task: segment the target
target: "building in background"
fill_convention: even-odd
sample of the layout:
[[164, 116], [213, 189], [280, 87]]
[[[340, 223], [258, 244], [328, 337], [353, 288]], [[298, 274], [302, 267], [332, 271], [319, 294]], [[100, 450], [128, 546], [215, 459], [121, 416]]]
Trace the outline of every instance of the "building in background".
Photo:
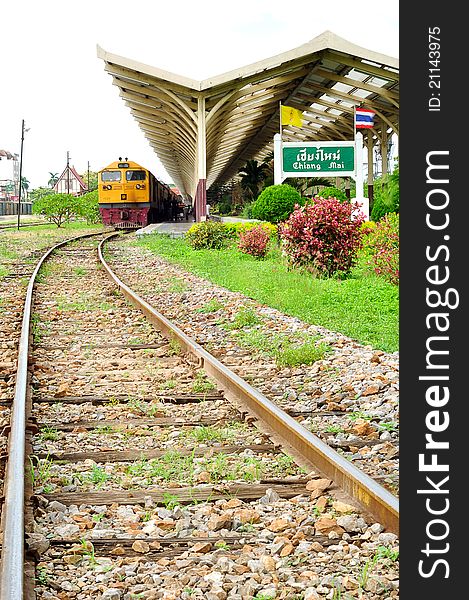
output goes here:
[[0, 200], [5, 201], [17, 201], [18, 197], [19, 167], [19, 158], [18, 154], [12, 153], [4, 149], [0, 149]]
[[88, 191], [87, 186], [80, 175], [77, 172], [73, 166], [67, 165], [66, 167], [56, 182], [53, 188], [56, 193], [63, 193], [70, 194], [74, 196], [79, 196]]

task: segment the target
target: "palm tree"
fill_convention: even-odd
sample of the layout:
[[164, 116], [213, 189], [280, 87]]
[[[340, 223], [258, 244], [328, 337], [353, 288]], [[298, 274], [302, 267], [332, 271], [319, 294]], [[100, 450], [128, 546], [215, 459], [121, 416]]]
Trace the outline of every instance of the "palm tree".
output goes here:
[[53, 187], [57, 181], [59, 177], [59, 175], [60, 174], [56, 173], [49, 172], [50, 176], [50, 178], [48, 182], [49, 187]]
[[269, 168], [268, 164], [264, 163], [258, 164], [257, 160], [248, 160], [245, 166], [241, 168], [238, 172], [241, 176], [241, 185], [248, 199], [252, 200], [256, 199], [259, 193], [261, 185], [267, 175]]

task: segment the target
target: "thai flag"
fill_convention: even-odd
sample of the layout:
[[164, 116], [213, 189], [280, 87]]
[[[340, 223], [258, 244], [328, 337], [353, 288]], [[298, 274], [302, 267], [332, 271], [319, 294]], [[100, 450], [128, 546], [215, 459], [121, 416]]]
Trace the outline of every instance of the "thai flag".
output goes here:
[[372, 128], [374, 124], [373, 120], [375, 113], [374, 111], [367, 109], [360, 108], [356, 108], [355, 113], [355, 126], [358, 130], [358, 128]]

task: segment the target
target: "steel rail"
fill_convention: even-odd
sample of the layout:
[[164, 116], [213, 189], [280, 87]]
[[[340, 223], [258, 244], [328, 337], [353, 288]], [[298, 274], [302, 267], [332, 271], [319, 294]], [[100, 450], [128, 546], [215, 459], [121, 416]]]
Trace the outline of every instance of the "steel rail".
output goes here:
[[333, 480], [339, 487], [350, 495], [364, 510], [370, 514], [389, 531], [398, 534], [399, 528], [399, 501], [396, 497], [301, 425], [262, 394], [229, 369], [204, 349], [121, 281], [108, 265], [103, 255], [103, 246], [106, 241], [118, 235], [114, 233], [102, 240], [98, 247], [98, 256], [109, 277], [129, 300], [144, 313], [147, 317], [167, 338], [177, 340], [183, 350], [197, 357], [207, 374], [212, 376], [222, 387], [227, 398], [240, 401], [246, 406], [287, 444], [313, 465], [323, 474]]
[[48, 250], [39, 260], [29, 280], [24, 305], [21, 333], [19, 341], [16, 380], [14, 397], [11, 410], [10, 429], [8, 444], [8, 458], [4, 483], [4, 501], [2, 514], [3, 534], [0, 577], [0, 600], [23, 600], [24, 590], [24, 503], [25, 483], [24, 479], [25, 467], [26, 411], [28, 373], [29, 341], [33, 290], [36, 276], [45, 260], [58, 248], [76, 240], [103, 234], [99, 233], [86, 234], [60, 242]]

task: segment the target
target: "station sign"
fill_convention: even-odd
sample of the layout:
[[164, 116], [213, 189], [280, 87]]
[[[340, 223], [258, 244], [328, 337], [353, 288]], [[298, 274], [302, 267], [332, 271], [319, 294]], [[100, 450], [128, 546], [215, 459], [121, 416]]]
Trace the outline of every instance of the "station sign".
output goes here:
[[292, 177], [311, 177], [318, 176], [322, 177], [341, 176], [355, 176], [355, 141], [346, 141], [344, 142], [309, 142], [301, 144], [294, 142], [283, 142], [281, 155], [282, 159], [282, 174], [283, 178]]

